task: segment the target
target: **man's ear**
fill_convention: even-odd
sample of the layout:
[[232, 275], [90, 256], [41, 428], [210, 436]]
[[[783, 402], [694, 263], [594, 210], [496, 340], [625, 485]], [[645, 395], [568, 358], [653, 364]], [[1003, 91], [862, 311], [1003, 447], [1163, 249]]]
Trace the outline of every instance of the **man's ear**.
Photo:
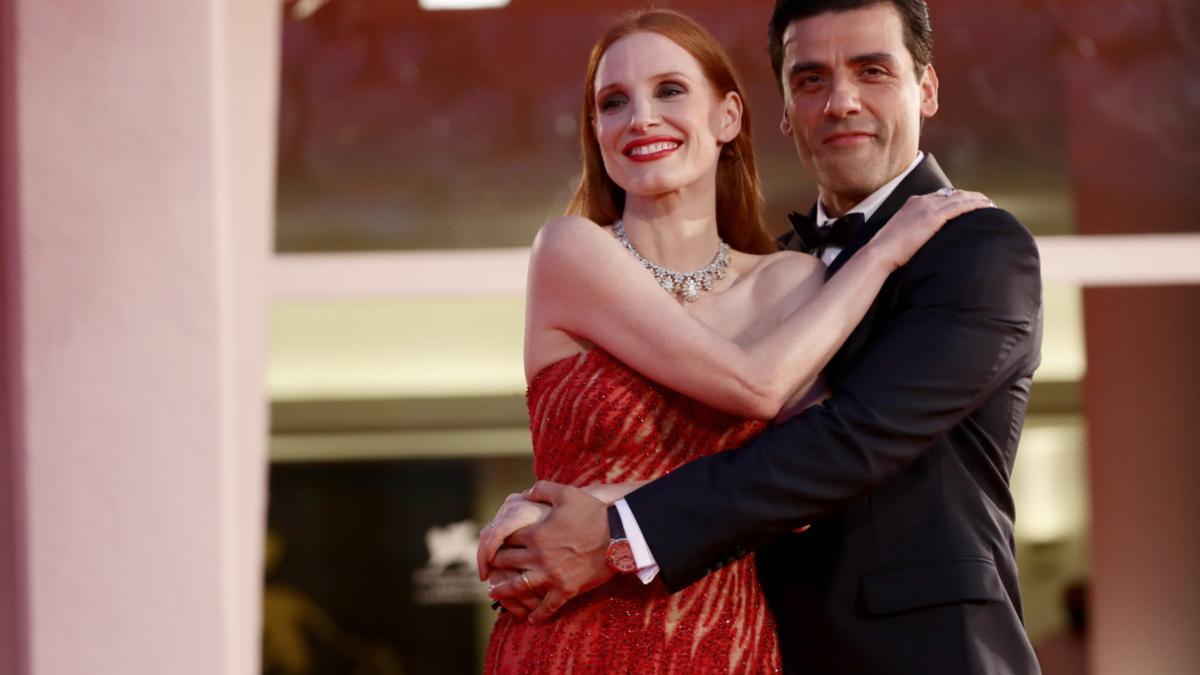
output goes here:
[[932, 64], [928, 64], [925, 68], [920, 80], [919, 84], [921, 91], [921, 100], [920, 111], [923, 118], [929, 118], [935, 115], [938, 110], [938, 80], [936, 72]]
[[744, 107], [740, 96], [732, 91], [727, 93], [721, 104], [721, 126], [716, 139], [722, 143], [729, 143], [736, 139], [740, 133]]

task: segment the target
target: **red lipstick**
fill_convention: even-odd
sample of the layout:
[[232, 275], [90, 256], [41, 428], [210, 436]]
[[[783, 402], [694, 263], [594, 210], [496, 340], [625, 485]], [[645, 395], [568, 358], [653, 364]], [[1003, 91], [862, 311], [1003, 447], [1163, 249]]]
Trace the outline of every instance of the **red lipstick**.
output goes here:
[[682, 140], [667, 136], [655, 136], [636, 139], [626, 144], [622, 150], [623, 155], [636, 162], [646, 162], [658, 160], [675, 152], [683, 144]]

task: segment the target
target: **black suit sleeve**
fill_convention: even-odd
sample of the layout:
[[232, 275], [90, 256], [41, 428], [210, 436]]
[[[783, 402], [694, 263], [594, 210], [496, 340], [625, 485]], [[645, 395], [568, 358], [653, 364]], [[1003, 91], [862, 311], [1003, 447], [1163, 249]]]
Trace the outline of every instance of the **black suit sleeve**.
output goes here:
[[766, 431], [744, 447], [698, 459], [628, 495], [627, 500], [671, 590], [675, 590], [779, 536], [840, 509], [904, 468], [1020, 371], [1031, 372], [1038, 359], [1041, 294], [1039, 262], [1035, 243], [1025, 228], [1006, 212], [990, 209], [968, 213], [949, 224], [888, 282], [897, 284], [886, 320], [834, 381], [832, 398]]

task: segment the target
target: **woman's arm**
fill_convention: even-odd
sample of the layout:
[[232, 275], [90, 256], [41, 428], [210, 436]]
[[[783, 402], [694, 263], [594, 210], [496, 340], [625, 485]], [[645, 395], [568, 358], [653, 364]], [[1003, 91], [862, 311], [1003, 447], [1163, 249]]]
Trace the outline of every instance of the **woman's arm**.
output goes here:
[[870, 242], [861, 249], [816, 295], [755, 342], [742, 347], [712, 330], [681, 307], [606, 231], [585, 218], [563, 217], [544, 225], [534, 244], [530, 265], [527, 336], [539, 330], [558, 330], [592, 341], [650, 379], [711, 406], [741, 416], [772, 419], [797, 390], [809, 387], [868, 309], [889, 273], [906, 262], [946, 221], [965, 212], [991, 204], [985, 196], [961, 190], [950, 197], [930, 196], [912, 198]]

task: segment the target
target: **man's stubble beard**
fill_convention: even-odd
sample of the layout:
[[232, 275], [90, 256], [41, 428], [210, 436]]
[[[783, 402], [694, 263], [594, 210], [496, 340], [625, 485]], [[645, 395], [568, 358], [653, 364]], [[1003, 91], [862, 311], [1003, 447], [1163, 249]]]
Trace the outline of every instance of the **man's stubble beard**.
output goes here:
[[[876, 191], [890, 180], [889, 171], [883, 158], [870, 157], [859, 160], [847, 158], [839, 162], [818, 162], [814, 157], [805, 163], [817, 184], [822, 195], [856, 203]], [[827, 202], [826, 207], [835, 206]]]

